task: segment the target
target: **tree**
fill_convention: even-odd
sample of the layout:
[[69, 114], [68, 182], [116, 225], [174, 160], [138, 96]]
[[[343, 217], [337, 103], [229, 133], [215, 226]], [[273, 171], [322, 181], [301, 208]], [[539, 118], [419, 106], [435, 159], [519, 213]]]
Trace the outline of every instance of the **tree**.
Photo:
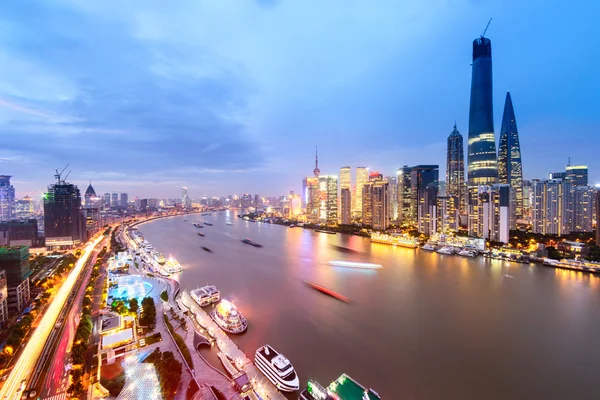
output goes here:
[[137, 314], [138, 308], [139, 310], [139, 305], [137, 299], [133, 298], [129, 300], [129, 311], [132, 313]]
[[142, 312], [140, 318], [140, 324], [143, 326], [147, 326], [153, 329], [155, 327], [156, 319], [156, 310], [154, 301], [152, 297], [145, 297], [142, 301]]

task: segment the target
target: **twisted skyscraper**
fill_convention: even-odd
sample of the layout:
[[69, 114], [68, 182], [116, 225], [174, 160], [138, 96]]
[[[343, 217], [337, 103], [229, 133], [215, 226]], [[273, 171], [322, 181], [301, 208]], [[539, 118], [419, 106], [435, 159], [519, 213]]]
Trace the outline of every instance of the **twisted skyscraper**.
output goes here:
[[498, 167], [499, 183], [510, 185], [512, 193], [513, 205], [511, 214], [511, 224], [514, 229], [515, 221], [523, 218], [523, 181], [521, 155], [517, 126], [510, 92], [507, 92], [500, 134], [498, 153]]
[[492, 86], [492, 70], [491, 41], [482, 35], [473, 41], [473, 55], [469, 121], [468, 146], [468, 170], [469, 204], [469, 234], [479, 236], [478, 227], [479, 211], [477, 203], [478, 191], [478, 185], [490, 185], [498, 183], [498, 170], [494, 132]]

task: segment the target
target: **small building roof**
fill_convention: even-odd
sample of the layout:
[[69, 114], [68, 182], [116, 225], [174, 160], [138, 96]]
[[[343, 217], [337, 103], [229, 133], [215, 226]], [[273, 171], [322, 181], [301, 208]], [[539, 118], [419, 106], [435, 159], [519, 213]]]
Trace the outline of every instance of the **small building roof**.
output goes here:
[[133, 341], [134, 335], [132, 327], [127, 329], [121, 330], [112, 334], [109, 334], [102, 337], [102, 348], [109, 348], [116, 347], [121, 344]]

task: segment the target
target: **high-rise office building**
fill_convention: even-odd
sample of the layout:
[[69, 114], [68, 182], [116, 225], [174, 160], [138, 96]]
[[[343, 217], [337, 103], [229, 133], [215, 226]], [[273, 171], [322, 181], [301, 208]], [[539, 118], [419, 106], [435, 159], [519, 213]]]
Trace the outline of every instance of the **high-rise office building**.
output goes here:
[[182, 207], [190, 207], [191, 205], [191, 200], [188, 195], [188, 191], [187, 187], [182, 187], [181, 190], [181, 203]]
[[28, 304], [30, 300], [30, 285], [29, 279], [31, 272], [29, 261], [29, 248], [26, 246], [13, 246], [9, 247], [0, 247], [0, 270], [4, 270], [6, 273], [8, 299], [8, 307], [9, 311], [17, 313], [22, 311]]
[[244, 208], [248, 208], [252, 206], [252, 195], [248, 194], [243, 194], [241, 198], [241, 207]]
[[318, 179], [319, 187], [318, 185], [319, 193], [319, 223], [336, 224], [338, 217], [337, 207], [338, 199], [338, 177], [334, 175], [319, 175]]
[[520, 145], [515, 115], [510, 92], [507, 92], [501, 128], [498, 151], [498, 178], [500, 184], [508, 184], [511, 188], [511, 192], [512, 202], [510, 224], [513, 230], [516, 226], [516, 221], [522, 219], [524, 215], [523, 208], [523, 178]]
[[437, 182], [429, 182], [424, 189], [422, 201], [421, 198], [418, 205], [418, 231], [425, 234], [430, 235], [436, 233], [438, 230], [438, 219], [437, 202], [439, 186]]
[[351, 189], [348, 187], [343, 187], [340, 191], [340, 203], [341, 209], [340, 216], [341, 224], [351, 224], [351, 216], [352, 212], [351, 205]]
[[57, 174], [57, 183], [53, 184], [48, 187], [48, 191], [44, 196], [44, 220], [46, 243], [46, 247], [59, 246], [67, 246], [76, 245], [85, 241], [86, 237], [85, 220], [83, 215], [80, 192], [76, 185], [66, 182]]
[[411, 178], [411, 168], [405, 165], [397, 170], [397, 185], [398, 221], [403, 224], [407, 224], [414, 223], [412, 217]]
[[388, 202], [389, 210], [388, 212], [390, 221], [398, 221], [398, 198], [397, 187], [398, 189], [397, 180], [397, 176], [389, 176], [385, 179], [388, 183]]
[[464, 158], [463, 137], [457, 129], [456, 123], [453, 130], [450, 134], [447, 140], [447, 157], [446, 180], [446, 191], [445, 196], [453, 197], [457, 199], [459, 206], [459, 212], [462, 214], [466, 213], [466, 194], [465, 173]]
[[524, 180], [523, 183], [523, 218], [528, 221], [531, 221], [531, 210], [532, 188], [532, 182], [528, 180]]
[[31, 197], [26, 196], [21, 199], [15, 201], [14, 213], [17, 220], [24, 220], [32, 218], [34, 215], [34, 203]]
[[14, 210], [13, 210], [15, 198], [15, 190], [10, 181], [11, 176], [5, 175], [0, 175], [0, 221], [9, 221], [14, 218]]
[[600, 191], [597, 191], [595, 200], [596, 204], [596, 208], [595, 206], [596, 212], [596, 245], [600, 247], [600, 195]]
[[372, 224], [373, 229], [386, 230], [389, 226], [389, 182], [380, 179], [373, 182], [371, 191], [372, 213], [371, 211], [372, 219]]
[[492, 61], [491, 40], [482, 36], [473, 41], [473, 56], [470, 100], [468, 146], [468, 223], [470, 232], [476, 231], [473, 225], [479, 223], [478, 208], [479, 201], [478, 186], [483, 185], [492, 185], [498, 183], [498, 170], [494, 131], [493, 108]]
[[362, 185], [362, 201], [361, 220], [362, 224], [368, 226], [372, 226], [373, 222], [373, 182], [368, 182]]
[[111, 200], [110, 202], [111, 208], [115, 208], [115, 209], [119, 207], [119, 194], [117, 193], [112, 193], [111, 196]]
[[120, 193], [120, 208], [124, 210], [126, 210], [128, 206], [128, 194], [126, 193]]
[[93, 208], [95, 200], [97, 197], [96, 193], [90, 181], [89, 185], [88, 186], [84, 195], [84, 202], [85, 208]]
[[437, 231], [446, 234], [452, 233], [457, 231], [459, 226], [459, 201], [457, 197], [451, 196], [438, 196], [437, 201]]
[[291, 218], [295, 218], [299, 216], [302, 212], [302, 205], [300, 195], [290, 194], [288, 198], [289, 210], [289, 217]]
[[560, 179], [565, 180], [567, 177], [566, 172], [550, 172], [549, 175], [548, 179], [552, 180], [555, 179]]
[[572, 187], [584, 186], [588, 186], [588, 166], [584, 165], [570, 165], [570, 163], [566, 167], [566, 179], [570, 182]]
[[260, 196], [257, 194], [255, 194], [254, 197], [254, 203], [255, 207], [259, 207], [262, 206], [262, 202]]
[[5, 328], [8, 320], [8, 288], [7, 283], [6, 274], [5, 270], [0, 270], [0, 327]]
[[596, 190], [594, 188], [586, 186], [576, 186], [571, 189], [573, 213], [572, 216], [572, 221], [571, 232], [593, 232], [593, 222], [594, 216], [593, 211], [596, 194]]
[[484, 238], [488, 240], [505, 243], [509, 243], [510, 215], [510, 206], [511, 190], [510, 185], [504, 184], [497, 184], [489, 186], [480, 186], [478, 196], [479, 218], [477, 226], [477, 231], [475, 236]]
[[358, 218], [362, 218], [362, 212], [363, 208], [362, 201], [363, 187], [369, 180], [369, 173], [367, 167], [356, 167], [356, 200], [355, 205], [356, 209], [353, 211]]
[[104, 209], [109, 209], [111, 206], [111, 194], [109, 193], [105, 193], [102, 198], [103, 206]]
[[572, 205], [571, 186], [570, 182], [557, 179], [555, 180], [533, 181], [533, 203], [531, 204], [532, 210], [532, 229], [534, 233], [549, 234], [561, 236], [570, 233], [572, 222]]
[[348, 188], [349, 190], [351, 187], [351, 168], [347, 166], [346, 167], [342, 167], [340, 170], [340, 189]]
[[[438, 165], [419, 165], [411, 168], [411, 175], [410, 179], [411, 185], [411, 214], [410, 218], [412, 222], [417, 224], [418, 228], [421, 232], [425, 229], [429, 231], [432, 219], [429, 213], [432, 207], [437, 207], [437, 201], [432, 194], [435, 188], [435, 195], [437, 196], [439, 177]], [[434, 187], [434, 189], [430, 189], [426, 199], [427, 187]]]

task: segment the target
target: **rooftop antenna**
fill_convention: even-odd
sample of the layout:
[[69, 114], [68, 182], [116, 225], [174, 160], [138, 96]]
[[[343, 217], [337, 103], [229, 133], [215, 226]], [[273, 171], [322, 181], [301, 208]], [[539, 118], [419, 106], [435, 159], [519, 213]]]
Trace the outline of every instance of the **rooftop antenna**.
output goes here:
[[570, 156], [568, 156], [568, 162], [567, 166], [570, 166], [571, 165]]
[[[64, 181], [64, 179], [61, 179], [61, 176], [70, 164], [67, 164], [62, 170], [61, 172], [58, 172], [57, 168], [55, 171], [56, 171], [55, 177], [57, 180], [58, 184], [60, 184], [62, 180], [63, 183]], [[68, 177], [68, 174], [67, 175]]]
[[484, 29], [482, 36], [481, 34], [482, 39], [485, 35], [488, 29], [492, 19], [491, 17], [487, 24], [485, 30]]

